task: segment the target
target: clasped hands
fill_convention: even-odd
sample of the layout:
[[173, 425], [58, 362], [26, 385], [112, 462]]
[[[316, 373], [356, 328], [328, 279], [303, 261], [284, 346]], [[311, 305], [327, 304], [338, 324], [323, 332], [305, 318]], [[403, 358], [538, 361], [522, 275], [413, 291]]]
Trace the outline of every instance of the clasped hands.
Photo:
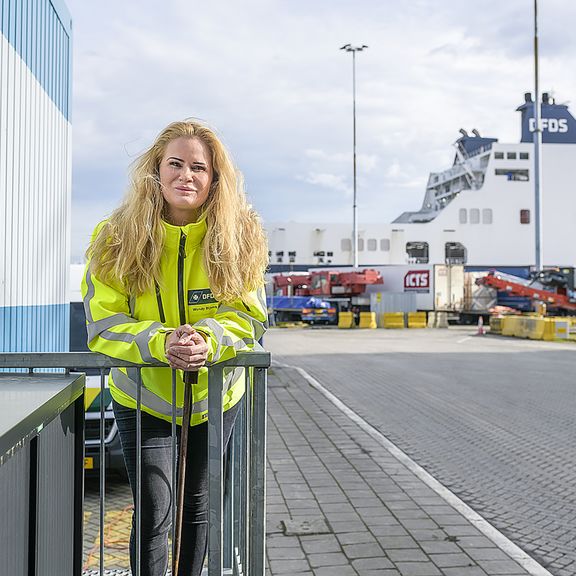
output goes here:
[[202, 334], [198, 332], [191, 326], [187, 324], [179, 327], [171, 333], [167, 335], [165, 344], [166, 356], [171, 368], [192, 371], [196, 371], [206, 364], [208, 352], [208, 346]]

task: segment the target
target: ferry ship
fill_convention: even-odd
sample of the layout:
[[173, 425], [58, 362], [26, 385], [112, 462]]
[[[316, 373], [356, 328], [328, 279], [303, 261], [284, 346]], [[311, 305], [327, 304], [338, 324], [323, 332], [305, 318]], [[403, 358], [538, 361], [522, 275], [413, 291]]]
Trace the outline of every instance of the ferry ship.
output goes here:
[[[443, 171], [430, 173], [422, 205], [419, 210], [401, 214], [390, 224], [366, 224], [360, 221], [358, 254], [360, 266], [420, 264], [462, 264], [469, 268], [529, 267], [534, 265], [535, 254], [534, 207], [534, 102], [530, 93], [525, 93], [523, 104], [517, 108], [521, 121], [521, 139], [519, 143], [502, 143], [496, 138], [482, 136], [476, 129], [470, 134], [462, 129], [455, 145], [454, 165]], [[570, 235], [576, 221], [576, 123], [566, 104], [557, 103], [549, 94], [543, 93], [541, 102], [542, 146], [542, 195], [543, 265], [548, 266], [576, 266], [576, 253]], [[318, 266], [351, 266], [353, 262], [351, 225], [327, 223], [310, 224], [285, 222], [267, 225], [270, 251], [270, 267], [272, 272], [301, 269]]]

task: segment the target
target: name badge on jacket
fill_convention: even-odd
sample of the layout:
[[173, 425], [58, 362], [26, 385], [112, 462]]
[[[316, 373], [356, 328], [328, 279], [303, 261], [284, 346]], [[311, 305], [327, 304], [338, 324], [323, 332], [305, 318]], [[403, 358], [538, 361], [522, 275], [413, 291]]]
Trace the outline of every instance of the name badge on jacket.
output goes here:
[[190, 306], [206, 304], [217, 303], [211, 290], [208, 288], [206, 289], [188, 290], [188, 305]]

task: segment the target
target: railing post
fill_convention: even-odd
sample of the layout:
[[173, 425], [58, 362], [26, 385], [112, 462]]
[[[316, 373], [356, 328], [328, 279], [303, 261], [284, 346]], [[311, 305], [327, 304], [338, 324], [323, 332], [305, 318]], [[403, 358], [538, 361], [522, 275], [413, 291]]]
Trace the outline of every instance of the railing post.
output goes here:
[[171, 496], [171, 515], [172, 521], [171, 525], [172, 539], [171, 546], [172, 562], [174, 562], [175, 552], [176, 505], [177, 487], [177, 400], [176, 396], [177, 382], [177, 373], [175, 369], [172, 369], [172, 391], [171, 395], [172, 399], [171, 430], [172, 469]]
[[141, 463], [141, 451], [142, 447], [141, 426], [141, 389], [142, 385], [141, 368], [137, 368], [137, 387], [136, 410], [136, 491], [135, 514], [135, 534], [136, 538], [135, 563], [136, 573], [134, 576], [141, 576], [141, 480], [142, 476]]
[[266, 469], [266, 423], [267, 401], [267, 374], [265, 368], [254, 368], [254, 375], [252, 433], [250, 439], [250, 501], [249, 576], [265, 576], [265, 533]]
[[100, 432], [99, 461], [100, 503], [100, 527], [99, 568], [100, 576], [104, 576], [104, 568], [105, 524], [105, 482], [106, 468], [105, 439], [105, 378], [104, 369], [100, 369]]
[[209, 526], [208, 549], [208, 576], [222, 576], [223, 566], [222, 531], [223, 505], [223, 467], [222, 463], [223, 429], [223, 401], [222, 397], [223, 377], [223, 368], [217, 365], [210, 367], [208, 375], [208, 463], [209, 497]]

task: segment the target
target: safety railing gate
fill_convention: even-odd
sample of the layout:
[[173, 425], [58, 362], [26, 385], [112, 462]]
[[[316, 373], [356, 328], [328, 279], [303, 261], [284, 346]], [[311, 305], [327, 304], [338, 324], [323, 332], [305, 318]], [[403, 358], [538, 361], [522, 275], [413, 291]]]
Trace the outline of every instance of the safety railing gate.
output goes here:
[[[270, 365], [270, 354], [266, 352], [238, 353], [235, 358], [208, 367], [208, 471], [209, 485], [208, 576], [265, 576], [266, 425], [267, 395], [267, 369]], [[167, 368], [165, 364], [135, 364], [95, 353], [86, 352], [68, 353], [0, 353], [0, 369], [19, 368], [31, 371], [56, 368], [77, 372], [95, 368], [100, 370], [100, 396], [104, 399], [106, 373], [109, 368], [135, 368], [137, 372], [136, 424], [136, 446], [137, 450], [135, 512], [136, 567], [134, 576], [141, 576], [141, 428], [142, 368], [159, 367]], [[224, 478], [223, 441], [223, 399], [224, 371], [233, 368], [245, 368], [246, 392], [243, 396], [231, 437], [227, 455], [229, 471]], [[105, 402], [100, 403], [100, 505], [99, 574], [105, 575], [104, 554], [104, 535], [106, 468], [105, 443]], [[177, 495], [177, 441], [176, 370], [172, 370], [172, 496]], [[176, 506], [172, 505], [172, 529], [176, 524]], [[174, 555], [174, 538], [172, 538], [172, 555]]]

